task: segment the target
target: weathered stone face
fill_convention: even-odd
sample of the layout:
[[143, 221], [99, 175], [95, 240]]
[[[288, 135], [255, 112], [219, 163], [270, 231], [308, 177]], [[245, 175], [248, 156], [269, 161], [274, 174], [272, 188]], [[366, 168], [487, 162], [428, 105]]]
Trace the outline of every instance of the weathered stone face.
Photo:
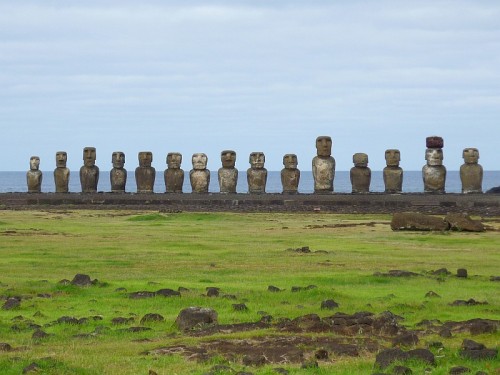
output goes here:
[[477, 164], [479, 159], [479, 152], [477, 148], [465, 148], [463, 151], [463, 158], [466, 164]]
[[97, 188], [99, 176], [99, 167], [95, 166], [96, 156], [96, 149], [93, 147], [85, 147], [83, 151], [83, 155], [84, 165], [80, 169], [80, 180], [82, 192], [87, 193], [92, 193], [97, 191]]
[[236, 157], [236, 152], [231, 150], [225, 150], [221, 152], [221, 160], [223, 168], [233, 168], [235, 167]]
[[283, 158], [283, 164], [286, 169], [297, 169], [298, 163], [297, 156], [294, 154], [285, 154]]
[[247, 171], [247, 181], [248, 185], [249, 193], [256, 194], [265, 193], [265, 191], [267, 180], [267, 171], [264, 167], [265, 161], [265, 156], [263, 152], [252, 152], [249, 157], [249, 162], [251, 166]]
[[28, 192], [31, 193], [36, 193], [41, 192], [42, 174], [39, 170], [40, 158], [37, 156], [32, 156], [30, 159], [30, 170], [28, 171], [26, 176], [27, 180]]
[[119, 169], [124, 168], [125, 160], [125, 155], [124, 153], [120, 151], [117, 151], [112, 153], [112, 164], [114, 168], [118, 168]]
[[252, 152], [249, 157], [249, 163], [251, 164], [251, 168], [254, 169], [262, 169], [264, 168], [265, 160], [265, 156], [263, 152]]
[[283, 158], [283, 163], [285, 167], [281, 172], [281, 180], [283, 189], [283, 193], [288, 194], [296, 194], [298, 191], [298, 187], [300, 179], [300, 172], [297, 168], [298, 163], [296, 154], [286, 154]]
[[400, 162], [400, 151], [396, 149], [389, 149], [385, 151], [385, 155], [386, 165], [389, 167], [395, 167], [399, 166]]
[[432, 148], [428, 148], [426, 149], [425, 158], [427, 162], [427, 165], [432, 166], [441, 166], [443, 161], [443, 151], [440, 149]]
[[138, 155], [139, 166], [142, 167], [151, 167], [152, 161], [153, 161], [153, 157], [152, 152], [146, 151], [142, 151], [144, 152], [139, 152]]
[[355, 165], [350, 171], [350, 178], [352, 186], [352, 193], [368, 193], [370, 185], [371, 179], [371, 170], [367, 167], [368, 163], [368, 155], [364, 153], [357, 153], [353, 155], [353, 162]]
[[88, 167], [91, 167], [95, 165], [96, 157], [96, 149], [93, 147], [85, 147], [83, 151], [83, 155], [84, 165]]
[[67, 153], [63, 151], [57, 151], [56, 154], [56, 168], [54, 171], [54, 177], [55, 187], [56, 193], [67, 193], [69, 190], [69, 180], [70, 172], [68, 168], [66, 168], [67, 160]]
[[40, 160], [41, 159], [37, 156], [32, 156], [30, 159], [30, 170], [39, 170]]
[[316, 142], [317, 156], [327, 157], [331, 156], [332, 141], [331, 137], [327, 136], [321, 136], [317, 137]]
[[467, 148], [463, 150], [463, 157], [465, 162], [460, 168], [460, 177], [462, 185], [462, 193], [482, 193], [483, 170], [482, 166], [478, 164], [479, 155], [479, 151], [475, 148]]
[[63, 168], [65, 168], [67, 163], [67, 153], [63, 151], [60, 151], [56, 152], [56, 167]]
[[172, 152], [167, 154], [166, 160], [168, 167], [164, 172], [164, 177], [166, 189], [166, 193], [182, 193], [183, 189], [184, 175], [184, 171], [180, 168], [182, 161], [182, 155], [176, 152]]
[[139, 167], [136, 168], [135, 173], [136, 182], [137, 188], [137, 193], [153, 193], [154, 185], [156, 174], [155, 168], [151, 167], [151, 165], [153, 158], [152, 152], [148, 151], [138, 152]]
[[196, 170], [202, 170], [206, 169], [208, 160], [207, 155], [203, 153], [196, 153], [192, 155], [192, 161], [193, 169]]
[[364, 153], [355, 153], [353, 156], [353, 162], [356, 167], [367, 167], [368, 163], [368, 155]]

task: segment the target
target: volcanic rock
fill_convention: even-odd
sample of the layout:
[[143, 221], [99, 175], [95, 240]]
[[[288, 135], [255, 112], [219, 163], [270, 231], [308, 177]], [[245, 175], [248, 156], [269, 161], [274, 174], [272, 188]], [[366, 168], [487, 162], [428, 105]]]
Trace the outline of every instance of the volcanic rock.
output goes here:
[[188, 330], [207, 325], [217, 324], [218, 315], [216, 311], [210, 308], [194, 307], [189, 307], [180, 311], [176, 319], [176, 323], [177, 327], [181, 330]]
[[407, 213], [394, 213], [391, 222], [391, 229], [395, 231], [400, 230], [432, 231], [445, 231], [449, 229], [449, 225], [446, 221], [441, 218], [436, 217], [418, 213], [411, 212]]

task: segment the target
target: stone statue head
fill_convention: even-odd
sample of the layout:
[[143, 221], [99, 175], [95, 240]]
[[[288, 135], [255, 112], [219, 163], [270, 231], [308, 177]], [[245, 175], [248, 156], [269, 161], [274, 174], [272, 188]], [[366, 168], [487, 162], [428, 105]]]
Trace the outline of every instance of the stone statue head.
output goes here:
[[283, 164], [286, 169], [297, 169], [298, 164], [297, 155], [295, 154], [285, 154], [283, 157]]
[[477, 148], [465, 148], [463, 151], [463, 158], [466, 164], [477, 164], [479, 159], [479, 152]]
[[254, 169], [263, 169], [264, 167], [265, 160], [265, 156], [263, 152], [252, 152], [249, 157], [249, 163], [251, 164], [251, 168]]
[[397, 149], [388, 149], [385, 151], [385, 155], [386, 165], [390, 167], [395, 167], [399, 166], [400, 162], [400, 151]]
[[167, 154], [166, 162], [169, 169], [180, 169], [180, 168], [182, 161], [182, 157], [181, 153], [175, 152], [171, 152]]
[[443, 157], [443, 153], [442, 149], [438, 148], [428, 148], [426, 149], [425, 158], [427, 162], [427, 165], [432, 166], [438, 166], [442, 165]]
[[84, 165], [87, 167], [92, 167], [95, 165], [96, 157], [96, 148], [92, 147], [85, 147], [83, 150], [83, 155]]
[[206, 169], [208, 160], [207, 155], [203, 153], [194, 153], [192, 156], [192, 161], [193, 169], [198, 170], [202, 170]]
[[232, 150], [225, 150], [221, 152], [221, 158], [222, 166], [225, 168], [233, 168], [235, 167], [236, 157], [236, 152]]
[[65, 168], [67, 163], [67, 153], [64, 151], [60, 151], [56, 152], [56, 167], [61, 168]]
[[353, 162], [356, 167], [367, 167], [368, 165], [368, 155], [365, 153], [355, 153], [353, 156]]
[[30, 161], [30, 170], [39, 170], [40, 160], [41, 159], [37, 156], [31, 156]]
[[116, 151], [112, 153], [112, 163], [113, 167], [119, 169], [124, 168], [125, 160], [125, 155], [123, 152], [119, 151]]
[[327, 157], [331, 156], [332, 141], [331, 137], [327, 136], [318, 136], [316, 140], [317, 156]]
[[152, 162], [153, 160], [153, 156], [152, 152], [148, 151], [142, 151], [144, 152], [139, 152], [138, 155], [139, 166], [142, 167], [151, 167]]

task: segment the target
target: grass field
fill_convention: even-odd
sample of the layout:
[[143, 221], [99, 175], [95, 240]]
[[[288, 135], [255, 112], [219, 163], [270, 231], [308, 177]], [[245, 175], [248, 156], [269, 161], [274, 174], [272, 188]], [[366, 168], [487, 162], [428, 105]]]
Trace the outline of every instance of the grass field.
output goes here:
[[[372, 374], [376, 352], [362, 351], [358, 357], [332, 356], [319, 362], [319, 368], [301, 369], [301, 363], [266, 364], [258, 367], [243, 365], [241, 358], [230, 361], [220, 354], [205, 361], [191, 361], [180, 355], [153, 355], [146, 352], [167, 346], [182, 345], [195, 346], [215, 340], [237, 340], [293, 334], [272, 328], [244, 332], [222, 333], [201, 337], [180, 332], [174, 323], [179, 311], [190, 306], [208, 307], [217, 310], [219, 325], [259, 321], [264, 313], [272, 316], [274, 322], [313, 313], [325, 318], [339, 311], [350, 314], [361, 311], [380, 313], [387, 310], [404, 318], [401, 324], [413, 330], [421, 320], [460, 321], [476, 318], [500, 320], [500, 283], [490, 281], [490, 276], [500, 276], [500, 219], [490, 218], [483, 221], [490, 229], [484, 233], [464, 233], [392, 232], [389, 225], [390, 215], [179, 213], [111, 211], [0, 211], [0, 303], [13, 296], [21, 297], [20, 307], [0, 311], [0, 343], [8, 343], [13, 349], [0, 352], [0, 374], [18, 374], [34, 361], [42, 374], [148, 374], [149, 369], [159, 374], [204, 374], [217, 364], [225, 364], [236, 370], [260, 374], [275, 374], [274, 368], [281, 367], [294, 374]], [[500, 370], [500, 360], [472, 361], [459, 357], [458, 352], [463, 339], [471, 336], [464, 331], [448, 338], [423, 334], [415, 347], [427, 347], [429, 342], [440, 341], [445, 346], [436, 353], [437, 365], [428, 370], [433, 374], [448, 374], [450, 367], [462, 365], [496, 375]], [[129, 292], [186, 288], [181, 297], [130, 299]], [[64, 279], [70, 280], [79, 272], [99, 281], [94, 285], [86, 288], [58, 283]], [[500, 332], [471, 337], [491, 348], [498, 348]], [[411, 271], [420, 274], [415, 277], [385, 277], [372, 274], [395, 269]], [[236, 299], [205, 296], [207, 287], [218, 287], [224, 295], [234, 295]], [[452, 301], [471, 299], [489, 303], [475, 306], [451, 306]], [[146, 313], [162, 314], [164, 322], [139, 323]], [[53, 323], [62, 316], [89, 319], [82, 324]], [[320, 310], [321, 301], [334, 299], [340, 306], [334, 310]], [[409, 365], [415, 373], [423, 373], [429, 365], [416, 362]], [[430, 271], [445, 267], [453, 273], [447, 276], [431, 275]], [[453, 276], [458, 268], [467, 268], [469, 276], [465, 279]], [[115, 317], [133, 318], [128, 324], [118, 325], [111, 323]], [[36, 325], [50, 336], [34, 340]], [[137, 332], [126, 331], [131, 326], [145, 326], [151, 330]], [[245, 303], [249, 310], [234, 311], [234, 303]], [[284, 290], [278, 294], [267, 291], [270, 284]], [[436, 292], [441, 298], [425, 298], [428, 291]], [[309, 253], [293, 251], [304, 246], [311, 248]], [[316, 333], [301, 333], [314, 341]], [[378, 339], [383, 347], [392, 347], [388, 342]], [[305, 287], [297, 292], [291, 292], [294, 286]], [[321, 332], [317, 337], [329, 336]]]

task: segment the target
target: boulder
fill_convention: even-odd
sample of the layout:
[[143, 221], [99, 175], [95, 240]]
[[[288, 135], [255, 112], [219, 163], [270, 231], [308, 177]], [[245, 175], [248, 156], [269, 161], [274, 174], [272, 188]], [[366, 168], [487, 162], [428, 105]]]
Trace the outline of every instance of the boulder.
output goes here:
[[449, 223], [450, 230], [457, 231], [480, 232], [484, 232], [485, 228], [483, 224], [478, 220], [474, 220], [466, 214], [460, 213], [449, 213], [444, 220]]
[[478, 360], [495, 359], [498, 354], [498, 349], [490, 349], [486, 348], [484, 344], [479, 343], [469, 339], [464, 339], [459, 354], [464, 358], [472, 360]]
[[76, 274], [71, 282], [72, 285], [83, 287], [92, 285], [92, 281], [90, 277], [90, 276], [83, 274]]
[[177, 327], [181, 330], [188, 330], [207, 325], [217, 324], [218, 315], [216, 311], [210, 308], [196, 307], [189, 307], [180, 311], [176, 319], [176, 323]]
[[445, 231], [449, 229], [449, 223], [442, 219], [434, 216], [419, 213], [409, 212], [407, 213], [394, 213], [391, 222], [391, 229], [395, 231], [400, 230], [430, 231]]

